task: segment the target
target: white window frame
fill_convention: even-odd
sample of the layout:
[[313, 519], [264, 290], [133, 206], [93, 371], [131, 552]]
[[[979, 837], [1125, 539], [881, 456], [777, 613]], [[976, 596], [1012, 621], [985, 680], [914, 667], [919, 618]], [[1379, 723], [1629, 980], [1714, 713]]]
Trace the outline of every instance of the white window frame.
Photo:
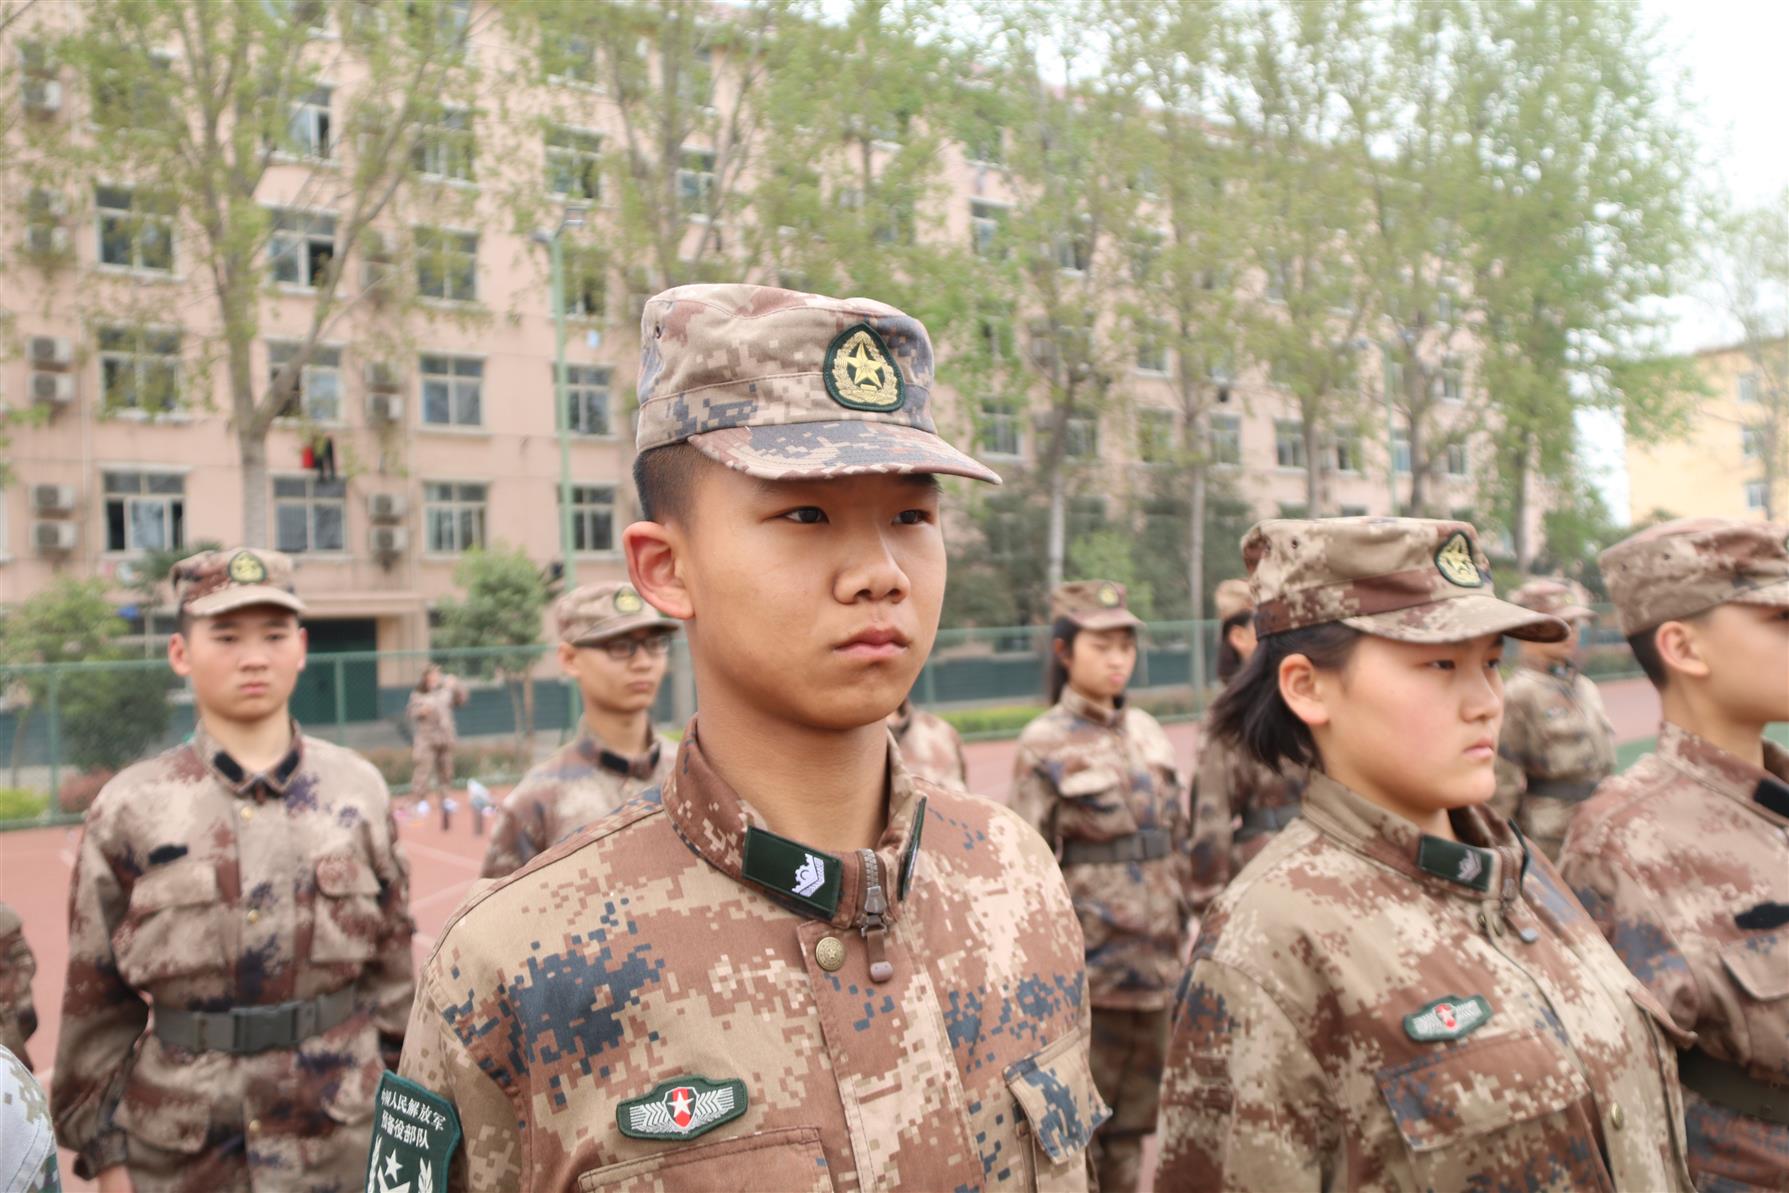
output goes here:
[[1275, 447], [1275, 468], [1282, 471], [1304, 471], [1307, 466], [1302, 420], [1275, 418], [1274, 423]]
[[[566, 292], [563, 297], [565, 314], [568, 318], [599, 322], [607, 320], [609, 297], [609, 258], [603, 250], [596, 248], [579, 248], [564, 250], [562, 281]], [[584, 283], [594, 278], [599, 302], [594, 308], [585, 300], [589, 292]]]
[[1744, 494], [1747, 510], [1751, 512], [1761, 512], [1766, 508], [1768, 493], [1766, 482], [1762, 480], [1746, 481], [1744, 487]]
[[1763, 448], [1764, 427], [1742, 424], [1740, 428], [1740, 439], [1742, 460], [1750, 462], [1761, 459]]
[[[568, 364], [566, 388], [566, 424], [570, 434], [593, 439], [616, 439], [613, 399], [613, 371], [609, 366]], [[587, 425], [591, 411], [600, 405], [602, 430], [591, 430]]]
[[[299, 414], [280, 415], [282, 419], [295, 420], [299, 418], [322, 425], [334, 426], [343, 424], [343, 403], [342, 350], [338, 344], [317, 344], [310, 361], [300, 373], [297, 401]], [[268, 378], [270, 387], [280, 367], [300, 346], [299, 342], [271, 339], [266, 342], [268, 358]], [[318, 401], [317, 390], [333, 386], [333, 413], [320, 415], [313, 406]]]
[[[547, 192], [555, 196], [599, 205], [602, 201], [602, 156], [604, 140], [601, 132], [578, 126], [554, 123], [550, 124], [543, 135], [543, 148]], [[580, 183], [578, 189], [560, 189], [556, 175], [562, 170]]]
[[[489, 483], [485, 481], [425, 480], [422, 485], [423, 503], [423, 530], [425, 554], [433, 556], [457, 556], [484, 546], [488, 540]], [[446, 527], [448, 544], [444, 546], [435, 533], [438, 525]], [[439, 523], [438, 518], [444, 513], [447, 520]], [[468, 496], [476, 489], [477, 497]]]
[[[179, 410], [184, 406], [182, 375], [183, 365], [181, 331], [173, 328], [106, 325], [99, 328], [96, 339], [101, 345], [97, 353], [99, 370], [99, 391], [104, 407], [108, 412], [137, 411], [147, 415], [165, 414]], [[169, 400], [164, 407], [152, 409], [142, 404], [142, 398], [156, 379], [153, 374], [162, 370], [169, 370]], [[130, 370], [130, 402], [113, 401], [112, 387], [106, 383], [109, 368]], [[110, 336], [128, 336], [133, 342], [126, 347], [107, 346], [103, 343]], [[149, 351], [151, 338], [165, 345], [171, 341], [172, 351]]]
[[288, 156], [300, 160], [318, 162], [331, 160], [335, 145], [332, 115], [333, 87], [326, 84], [318, 84], [292, 102], [287, 131], [287, 141], [281, 151]]
[[692, 218], [708, 218], [713, 202], [716, 183], [717, 154], [713, 150], [686, 149], [681, 152], [676, 179], [679, 204], [684, 213]]
[[[104, 553], [111, 557], [134, 556], [152, 549], [180, 549], [186, 545], [186, 470], [143, 465], [119, 465], [101, 467], [101, 492], [105, 539]], [[146, 546], [137, 538], [137, 508], [162, 505], [163, 543]], [[113, 547], [111, 538], [112, 506], [115, 501], [122, 506], [123, 546]], [[171, 478], [179, 482], [179, 491], [149, 492], [150, 477]], [[114, 477], [136, 477], [140, 485], [133, 491], [114, 491], [111, 484]]]
[[[346, 555], [349, 547], [347, 483], [344, 478], [324, 483], [312, 473], [276, 473], [270, 477], [270, 500], [273, 514], [272, 525], [276, 550], [290, 554], [301, 554], [309, 557]], [[289, 508], [302, 506], [305, 514], [305, 543], [296, 547], [281, 537], [280, 511], [282, 506]], [[317, 547], [317, 513], [323, 507], [336, 507], [339, 517], [340, 543], [334, 547]], [[301, 495], [281, 494], [280, 487], [303, 484], [306, 491]], [[337, 490], [336, 494], [318, 494], [317, 487], [325, 484]]]
[[1413, 468], [1413, 454], [1408, 429], [1403, 427], [1395, 427], [1391, 433], [1390, 457], [1394, 472], [1399, 475], [1411, 475]]
[[1752, 405], [1759, 403], [1759, 375], [1755, 370], [1738, 375], [1736, 382], [1736, 393], [1738, 403], [1742, 405]]
[[1444, 474], [1451, 479], [1462, 479], [1469, 478], [1471, 472], [1469, 455], [1467, 445], [1462, 442], [1451, 442], [1444, 448]]
[[[320, 250], [327, 249], [327, 259], [333, 259], [338, 222], [335, 214], [324, 212], [308, 212], [291, 209], [273, 209], [268, 246], [269, 275], [277, 285], [313, 289], [320, 284]], [[281, 263], [286, 261], [294, 262], [293, 278], [279, 277]]]
[[1097, 415], [1081, 414], [1070, 416], [1065, 420], [1063, 454], [1065, 459], [1084, 460], [1097, 459], [1100, 453], [1100, 427]]
[[1345, 475], [1358, 475], [1362, 470], [1362, 438], [1358, 432], [1348, 432], [1336, 435], [1328, 446], [1332, 465], [1335, 472]]
[[432, 118], [421, 123], [413, 152], [413, 165], [417, 173], [427, 179], [453, 183], [472, 184], [476, 179], [476, 143], [472, 109], [464, 106], [444, 105]]
[[[1171, 410], [1151, 407], [1139, 409], [1137, 413], [1138, 447], [1138, 460], [1148, 466], [1163, 466], [1172, 463], [1176, 445], [1175, 428], [1175, 413]], [[1152, 442], [1158, 450], [1151, 451]]]
[[[571, 518], [573, 551], [580, 556], [611, 556], [617, 553], [617, 486], [610, 484], [573, 484]], [[606, 518], [608, 546], [590, 545], [597, 541]], [[555, 485], [556, 498], [564, 498], [563, 490]], [[606, 501], [599, 495], [607, 493]]]
[[1463, 363], [1458, 356], [1449, 355], [1444, 360], [1435, 382], [1438, 400], [1456, 405], [1464, 400], [1464, 368]]
[[[448, 353], [420, 353], [418, 359], [418, 424], [432, 430], [483, 430], [485, 426], [483, 392], [486, 358]], [[438, 386], [447, 403], [448, 417], [444, 422], [429, 418], [431, 384]], [[469, 420], [461, 416], [468, 401], [475, 407], [477, 417]]]
[[1011, 402], [998, 399], [986, 399], [980, 403], [980, 424], [977, 437], [979, 453], [985, 457], [1011, 459], [1021, 458], [1024, 451], [1024, 418], [1022, 412]]
[[[142, 188], [101, 184], [94, 189], [96, 240], [96, 259], [101, 269], [170, 276], [174, 274], [177, 258], [176, 222], [173, 210], [162, 213], [138, 205], [145, 193]], [[160, 228], [165, 239], [167, 262], [165, 266], [145, 262], [144, 233], [154, 228]], [[107, 261], [106, 256], [108, 228], [119, 232], [128, 239], [130, 261]], [[107, 192], [127, 197], [125, 207], [106, 202]]]
[[[418, 296], [440, 302], [474, 304], [479, 301], [478, 257], [481, 241], [478, 233], [456, 229], [418, 225], [413, 230], [416, 246], [416, 275]], [[425, 271], [439, 264], [440, 293], [433, 293], [427, 288]]]
[[1170, 374], [1170, 351], [1167, 341], [1167, 329], [1159, 322], [1140, 321], [1137, 327], [1137, 345], [1135, 371], [1146, 376], [1164, 377]]
[[971, 249], [977, 257], [992, 260], [1004, 259], [1007, 250], [1002, 238], [1011, 215], [1009, 205], [982, 198], [971, 198], [970, 203]]
[[[1215, 467], [1240, 467], [1242, 462], [1242, 420], [1239, 415], [1227, 413], [1213, 413], [1210, 417], [1208, 427], [1208, 453], [1211, 464]], [[1234, 450], [1220, 451], [1220, 446]]]

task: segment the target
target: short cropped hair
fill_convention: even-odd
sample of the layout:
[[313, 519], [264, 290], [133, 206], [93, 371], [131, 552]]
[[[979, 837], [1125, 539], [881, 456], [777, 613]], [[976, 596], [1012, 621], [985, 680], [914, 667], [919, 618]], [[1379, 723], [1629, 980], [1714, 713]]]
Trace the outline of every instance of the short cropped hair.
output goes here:
[[697, 476], [704, 463], [704, 457], [684, 441], [649, 450], [637, 456], [632, 467], [641, 518], [663, 524], [678, 521], [688, 522], [693, 508], [691, 498]]

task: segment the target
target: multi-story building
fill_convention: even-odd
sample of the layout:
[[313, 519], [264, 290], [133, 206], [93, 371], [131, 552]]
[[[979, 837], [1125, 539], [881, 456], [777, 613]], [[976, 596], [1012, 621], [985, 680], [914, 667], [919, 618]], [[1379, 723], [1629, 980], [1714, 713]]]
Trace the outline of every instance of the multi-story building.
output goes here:
[[[1626, 452], [1630, 518], [1638, 522], [1662, 512], [1677, 516], [1712, 516], [1763, 520], [1769, 505], [1779, 520], [1789, 515], [1789, 409], [1769, 392], [1770, 370], [1762, 369], [1758, 357], [1744, 345], [1706, 349], [1694, 356], [1705, 392], [1696, 398], [1694, 412], [1681, 436], [1653, 444], [1629, 444]], [[1789, 376], [1789, 341], [1780, 340], [1758, 349], [1776, 364], [1775, 377]], [[1773, 437], [1766, 432], [1772, 417], [1777, 423], [1774, 503], [1769, 497], [1765, 456]]]
[[[401, 326], [371, 300], [346, 313], [304, 373], [288, 417], [267, 436], [270, 545], [296, 555], [314, 650], [426, 648], [431, 607], [455, 590], [454, 566], [471, 547], [517, 545], [545, 568], [561, 557], [559, 422], [553, 383], [555, 332], [544, 248], [504, 215], [502, 189], [523, 177], [553, 220], [563, 202], [588, 203], [597, 230], [606, 216], [599, 155], [620, 136], [611, 99], [576, 79], [540, 78], [540, 93], [577, 87], [578, 124], [549, 121], [525, 92], [478, 116], [450, 107], [416, 152], [417, 187], [476, 214], [476, 232], [413, 204], [386, 231], [414, 243]], [[225, 370], [195, 345], [217, 340], [217, 322], [183, 217], [102, 171], [17, 195], [0, 213], [1, 331], [16, 351], [0, 354], [0, 401], [42, 413], [42, 423], [11, 427], [11, 482], [0, 490], [0, 606], [18, 602], [59, 575], [102, 576], [124, 588], [145, 551], [240, 540], [247, 497]], [[579, 581], [622, 577], [618, 532], [635, 512], [629, 475], [638, 306], [625, 262], [606, 262], [606, 272], [576, 274], [569, 290], [568, 409], [574, 566]], [[347, 123], [332, 107], [332, 76], [294, 105], [295, 155], [274, 163], [257, 198], [274, 212], [255, 372], [269, 376], [306, 331], [341, 213], [315, 204], [304, 185], [342, 146], [330, 131]], [[1093, 465], [1075, 500], [1082, 512], [1117, 518], [1132, 497], [1163, 485], [1163, 447], [1178, 435], [1167, 353], [1142, 347], [1122, 387], [1126, 400], [1075, 427], [1068, 454]], [[1259, 515], [1304, 512], [1307, 446], [1284, 395], [1248, 371], [1224, 385], [1211, 420], [1210, 459]], [[1411, 462], [1389, 419], [1372, 420], [1374, 432], [1336, 436], [1323, 445], [1325, 513], [1381, 513], [1392, 507]], [[1038, 426], [1022, 406], [964, 410], [950, 384], [952, 344], [940, 344], [939, 423], [999, 470], [1035, 464]], [[997, 172], [953, 144], [940, 166], [947, 209], [929, 226], [972, 246], [1002, 201]], [[82, 129], [80, 86], [52, 73], [24, 76], [29, 119]], [[1474, 502], [1474, 446], [1450, 450], [1431, 506], [1463, 514]], [[1464, 338], [1442, 377], [1444, 404], [1464, 413], [1471, 405], [1470, 344]], [[713, 158], [686, 153], [679, 190], [700, 196], [713, 182]], [[481, 24], [470, 53], [501, 59], [503, 26]]]

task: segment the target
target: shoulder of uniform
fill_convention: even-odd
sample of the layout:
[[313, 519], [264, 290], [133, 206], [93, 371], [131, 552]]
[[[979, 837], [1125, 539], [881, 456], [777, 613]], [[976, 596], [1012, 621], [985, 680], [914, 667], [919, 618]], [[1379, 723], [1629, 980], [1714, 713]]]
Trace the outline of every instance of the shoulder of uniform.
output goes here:
[[384, 777], [372, 762], [356, 751], [321, 738], [305, 735], [301, 736], [305, 760], [313, 765], [335, 766], [347, 771], [383, 792], [388, 790]]
[[[936, 855], [946, 855], [947, 826], [963, 832], [962, 854], [983, 859], [1004, 855], [1011, 861], [1011, 851], [1016, 850], [1027, 865], [1035, 862], [1056, 873], [1058, 868], [1053, 852], [1034, 826], [1004, 804], [986, 797], [915, 778], [915, 788], [927, 797], [927, 822], [922, 839], [921, 850]], [[959, 852], [952, 847], [947, 854], [954, 858]]]
[[[1331, 847], [1324, 836], [1303, 820], [1294, 820], [1268, 842], [1244, 872], [1234, 877], [1212, 904], [1213, 913], [1223, 911], [1226, 922], [1244, 914], [1254, 921], [1284, 925], [1296, 931], [1309, 923], [1309, 901], [1294, 896], [1313, 877], [1304, 864], [1316, 855], [1332, 853], [1339, 859], [1355, 860], [1347, 850]], [[1328, 881], [1329, 875], [1317, 876], [1320, 881]]]
[[105, 815], [118, 802], [129, 799], [134, 791], [142, 788], [171, 782], [192, 783], [208, 779], [209, 773], [193, 752], [189, 741], [183, 741], [167, 749], [131, 764], [116, 774], [103, 785], [93, 800], [87, 813], [89, 821]]
[[1683, 781], [1655, 755], [1648, 755], [1624, 772], [1605, 780], [1573, 816], [1573, 836], [1587, 842], [1593, 839], [1617, 835], [1637, 824], [1651, 820], [1660, 814], [1668, 797]]
[[1065, 737], [1070, 727], [1068, 714], [1058, 705], [1047, 710], [1029, 722], [1021, 731], [1017, 740], [1020, 745], [1035, 748], [1046, 748]]

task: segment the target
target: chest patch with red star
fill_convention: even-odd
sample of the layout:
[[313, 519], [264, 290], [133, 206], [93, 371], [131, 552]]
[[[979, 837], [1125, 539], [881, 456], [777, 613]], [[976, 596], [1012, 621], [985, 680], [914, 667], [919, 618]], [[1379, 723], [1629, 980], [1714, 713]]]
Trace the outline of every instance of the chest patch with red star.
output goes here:
[[1430, 1003], [1404, 1018], [1405, 1033], [1414, 1041], [1425, 1042], [1459, 1039], [1488, 1023], [1492, 1015], [1492, 1007], [1484, 997], [1449, 995]]
[[735, 1079], [716, 1082], [700, 1076], [685, 1076], [663, 1082], [647, 1094], [621, 1103], [617, 1108], [617, 1124], [623, 1134], [633, 1138], [657, 1140], [674, 1140], [694, 1138], [743, 1114], [749, 1102], [743, 1082]]

